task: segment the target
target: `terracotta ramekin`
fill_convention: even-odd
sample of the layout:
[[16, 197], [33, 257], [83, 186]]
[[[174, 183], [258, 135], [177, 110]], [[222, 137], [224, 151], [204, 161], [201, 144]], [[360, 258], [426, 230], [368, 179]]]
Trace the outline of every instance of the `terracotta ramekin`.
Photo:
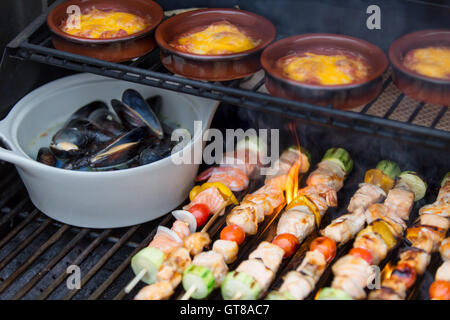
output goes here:
[[406, 53], [414, 49], [435, 46], [441, 47], [444, 46], [450, 48], [450, 30], [425, 30], [406, 34], [392, 43], [389, 49], [389, 58], [392, 64], [393, 70], [393, 80], [397, 87], [408, 96], [420, 101], [448, 106], [450, 105], [450, 80], [443, 80], [429, 77], [419, 74], [414, 71], [407, 69], [403, 64], [403, 59]]
[[[266, 72], [265, 86], [272, 95], [322, 106], [332, 106], [338, 109], [351, 109], [365, 104], [376, 98], [382, 90], [382, 76], [388, 66], [388, 59], [382, 50], [376, 46], [364, 40], [348, 36], [335, 34], [317, 34], [308, 34], [298, 35], [283, 39], [274, 43], [265, 49], [261, 57], [261, 63]], [[319, 85], [303, 83], [292, 80], [285, 76], [280, 68], [276, 67], [276, 62], [281, 58], [292, 54], [309, 52], [329, 54], [345, 53], [361, 56], [370, 65], [370, 74], [366, 80], [345, 85]]]
[[[47, 23], [49, 27], [54, 34], [53, 39], [53, 44], [56, 49], [112, 62], [121, 62], [130, 60], [134, 58], [139, 57], [153, 50], [156, 46], [154, 39], [154, 30], [162, 20], [164, 14], [162, 8], [155, 2], [147, 0], [70, 0], [54, 8], [49, 14], [47, 18]], [[94, 39], [76, 36], [65, 33], [60, 29], [61, 23], [68, 18], [68, 7], [74, 5], [79, 6], [81, 13], [85, 12], [94, 7], [101, 10], [110, 11], [119, 11], [132, 13], [144, 18], [149, 19], [150, 25], [145, 29], [141, 31], [127, 36], [104, 39]]]
[[[265, 18], [256, 14], [242, 10], [232, 9], [202, 9], [183, 13], [170, 18], [163, 22], [157, 29], [155, 34], [156, 40], [161, 49], [161, 60], [165, 67], [172, 72], [193, 79], [211, 81], [225, 81], [243, 78], [252, 74], [261, 69], [260, 60], [260, 54], [265, 47], [274, 40], [276, 33], [275, 28], [271, 22]], [[219, 21], [226, 21], [242, 29], [250, 37], [256, 40], [260, 40], [260, 43], [253, 49], [238, 53], [217, 55], [202, 55], [183, 52], [173, 47], [169, 44], [176, 37], [190, 30], [197, 30]]]

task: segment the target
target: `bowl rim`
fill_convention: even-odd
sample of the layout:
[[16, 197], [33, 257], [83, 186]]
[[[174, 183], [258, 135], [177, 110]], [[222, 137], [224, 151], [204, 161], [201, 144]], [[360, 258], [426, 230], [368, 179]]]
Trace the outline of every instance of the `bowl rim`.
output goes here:
[[[305, 34], [300, 34], [284, 38], [269, 45], [263, 52], [261, 56], [261, 64], [266, 73], [280, 81], [285, 82], [291, 85], [311, 89], [329, 90], [350, 89], [357, 88], [370, 82], [377, 79], [385, 73], [389, 66], [389, 61], [386, 55], [381, 48], [372, 43], [362, 39], [342, 34], [324, 33], [309, 33]], [[322, 38], [323, 40], [340, 38], [341, 39], [349, 41], [354, 41], [369, 47], [379, 54], [382, 60], [382, 67], [370, 74], [371, 75], [362, 81], [353, 82], [349, 84], [339, 85], [324, 85], [304, 83], [290, 79], [281, 75], [277, 74], [276, 68], [271, 67], [271, 61], [267, 56], [271, 51], [284, 46], [294, 41], [306, 38]]]
[[420, 80], [433, 83], [438, 84], [450, 85], [450, 80], [440, 79], [427, 76], [416, 72], [405, 67], [402, 62], [397, 56], [395, 51], [400, 50], [402, 46], [409, 44], [414, 44], [414, 42], [418, 37], [422, 38], [426, 36], [431, 34], [442, 33], [448, 36], [450, 41], [450, 29], [425, 29], [405, 34], [394, 41], [390, 46], [388, 51], [389, 59], [394, 68], [399, 70], [404, 73], [414, 78], [420, 79]]
[[[107, 44], [120, 42], [137, 39], [145, 36], [152, 32], [161, 22], [164, 16], [164, 12], [160, 5], [154, 1], [150, 0], [145, 1], [149, 7], [150, 7], [156, 12], [155, 16], [152, 15], [152, 20], [149, 26], [143, 30], [129, 35], [104, 39], [97, 39], [78, 36], [68, 34], [61, 30], [54, 22], [54, 17], [57, 10], [63, 7], [67, 8], [67, 7], [71, 5], [84, 4], [88, 4], [90, 1], [74, 0], [70, 0], [64, 2], [52, 9], [48, 15], [46, 20], [49, 27], [52, 32], [57, 35], [69, 41], [78, 43], [87, 44]], [[135, 1], [136, 0], [128, 0], [122, 2], [125, 4]]]
[[[272, 22], [266, 18], [255, 13], [240, 9], [222, 8], [208, 8], [204, 9], [200, 9], [184, 12], [171, 17], [161, 23], [157, 28], [155, 32], [155, 38], [158, 45], [163, 49], [182, 57], [195, 60], [206, 60], [208, 61], [233, 59], [246, 57], [252, 54], [262, 50], [274, 40], [276, 36], [276, 29]], [[250, 16], [258, 20], [270, 29], [267, 40], [263, 41], [254, 48], [240, 52], [227, 54], [209, 55], [195, 54], [181, 51], [171, 46], [164, 38], [161, 30], [175, 21], [180, 20], [188, 19], [197, 14], [207, 14], [210, 13], [220, 13], [226, 15], [232, 13], [238, 13], [244, 15]]]
[[[88, 73], [80, 73], [55, 80], [41, 86], [26, 95], [14, 105], [8, 114], [0, 123], [4, 125], [8, 126], [9, 136], [3, 139], [0, 133], [0, 140], [3, 140], [12, 151], [20, 156], [32, 161], [32, 165], [37, 169], [41, 169], [50, 173], [72, 176], [81, 176], [93, 178], [106, 178], [124, 175], [150, 169], [157, 170], [172, 160], [174, 156], [191, 148], [192, 149], [202, 139], [204, 132], [208, 127], [203, 127], [196, 131], [192, 132], [190, 141], [180, 150], [166, 157], [155, 162], [135, 167], [109, 171], [81, 171], [64, 169], [50, 166], [39, 162], [28, 155], [18, 140], [18, 134], [23, 118], [36, 106], [28, 107], [30, 103], [41, 96], [46, 90], [54, 89], [55, 85], [60, 90], [69, 90], [75, 86], [86, 85], [93, 83], [116, 81], [121, 81], [118, 80]], [[203, 118], [198, 109], [192, 108], [197, 120]]]

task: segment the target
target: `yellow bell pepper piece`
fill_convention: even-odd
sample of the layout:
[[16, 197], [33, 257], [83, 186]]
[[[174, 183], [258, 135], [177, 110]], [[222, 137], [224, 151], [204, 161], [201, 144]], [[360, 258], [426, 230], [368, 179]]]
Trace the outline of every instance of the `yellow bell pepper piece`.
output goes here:
[[300, 195], [296, 197], [293, 201], [290, 202], [286, 209], [286, 211], [294, 207], [302, 205], [307, 206], [313, 213], [314, 214], [317, 227], [319, 227], [320, 226], [321, 218], [320, 212], [315, 203], [305, 195], [300, 194]]
[[381, 170], [377, 169], [371, 169], [366, 172], [364, 182], [379, 186], [379, 187], [383, 189], [386, 193], [393, 188], [394, 184], [394, 180], [389, 177], [388, 175], [384, 174]]
[[196, 186], [190, 191], [189, 195], [190, 201], [194, 201], [192, 200], [201, 192], [209, 188], [214, 187], [218, 189], [222, 196], [233, 204], [237, 205], [239, 203], [238, 202], [232, 191], [225, 185], [223, 183], [217, 182], [207, 182], [201, 185]]
[[372, 223], [372, 227], [375, 232], [379, 234], [384, 241], [388, 247], [390, 249], [391, 249], [395, 246], [397, 241], [390, 228], [387, 224], [387, 223], [381, 220], [377, 220]]

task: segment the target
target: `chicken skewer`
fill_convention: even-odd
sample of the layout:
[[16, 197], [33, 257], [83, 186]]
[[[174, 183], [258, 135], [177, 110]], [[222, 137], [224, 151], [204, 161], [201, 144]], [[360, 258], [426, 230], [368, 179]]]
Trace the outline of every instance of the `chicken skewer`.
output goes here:
[[204, 229], [209, 228], [217, 216], [221, 214], [225, 207], [233, 203], [238, 203], [232, 191], [241, 191], [248, 187], [249, 178], [256, 169], [261, 150], [264, 146], [257, 139], [250, 139], [239, 141], [235, 152], [225, 155], [227, 161], [219, 167], [209, 169], [198, 176], [196, 181], [209, 180], [202, 185], [193, 187], [189, 195], [191, 202], [181, 210], [176, 210], [172, 213], [176, 219], [170, 229], [160, 226], [154, 238], [149, 245], [134, 256], [131, 262], [132, 268], [136, 276], [125, 288], [125, 292], [129, 293], [140, 280], [148, 284], [154, 283], [158, 278], [158, 271], [166, 260], [170, 266], [166, 269], [178, 273], [183, 270], [176, 266], [170, 260], [179, 261], [181, 265], [190, 262], [190, 256], [180, 249], [184, 246], [184, 240], [207, 222], [211, 213], [214, 213], [210, 220]]
[[[238, 250], [238, 246], [237, 241], [218, 239], [213, 246], [213, 250], [207, 252], [203, 252], [204, 248], [209, 245], [211, 241], [206, 233], [202, 232], [196, 232], [188, 236], [184, 241], [184, 246], [191, 255], [195, 256], [192, 262], [187, 265], [187, 269], [184, 270], [182, 280], [186, 291], [195, 298], [210, 292], [214, 287], [215, 282], [220, 280], [220, 273], [227, 269], [226, 262], [230, 263], [237, 256]], [[249, 212], [253, 213], [258, 212], [267, 215], [272, 214], [278, 207], [284, 203], [283, 190], [278, 190], [279, 186], [284, 186], [284, 181], [289, 171], [300, 156], [307, 157], [297, 149], [289, 149], [281, 155], [280, 159], [274, 165], [278, 170], [274, 177], [266, 179], [265, 185], [254, 193], [246, 196], [239, 206], [235, 207], [227, 218], [227, 224], [231, 215], [236, 216]], [[145, 287], [137, 294], [136, 299], [168, 299], [174, 292], [168, 290], [162, 293], [162, 288], [151, 289], [154, 285]], [[240, 231], [245, 239], [245, 235], [243, 228], [239, 227], [233, 234]], [[229, 230], [225, 227], [221, 234], [230, 234]], [[269, 200], [266, 201], [260, 201], [263, 196]], [[158, 291], [160, 294], [150, 294], [154, 291]], [[298, 170], [308, 170], [309, 166]], [[240, 226], [244, 227], [245, 223]]]
[[450, 300], [450, 237], [449, 237], [442, 241], [440, 248], [441, 257], [444, 262], [438, 269], [436, 273], [435, 280], [432, 284], [429, 289], [429, 295], [431, 299], [436, 300]]
[[[418, 223], [408, 228], [406, 233], [406, 237], [412, 245], [401, 252], [399, 261], [381, 282], [381, 288], [370, 293], [369, 299], [374, 300], [403, 300], [406, 298], [407, 290], [413, 286], [416, 281], [417, 276], [422, 275], [425, 271], [430, 261], [432, 253], [437, 251], [450, 226], [450, 174], [447, 174], [443, 179], [437, 200], [432, 204], [422, 207], [419, 211], [420, 217]], [[437, 274], [443, 275], [442, 280], [450, 281], [450, 263], [442, 268], [447, 270]], [[444, 248], [449, 245], [444, 242]]]
[[267, 290], [274, 279], [283, 258], [287, 258], [295, 252], [299, 245], [319, 224], [328, 207], [337, 205], [337, 192], [342, 188], [344, 180], [353, 167], [353, 163], [347, 151], [334, 148], [327, 151], [317, 169], [311, 173], [307, 180], [307, 187], [299, 190], [296, 198], [288, 204], [287, 208], [280, 218], [277, 227], [276, 236], [271, 243], [266, 241], [261, 242], [255, 250], [250, 254], [248, 259], [244, 261], [233, 271], [228, 273], [221, 287], [222, 295], [224, 299], [254, 300], [260, 298]]
[[337, 247], [342, 245], [351, 239], [364, 227], [366, 219], [364, 213], [372, 204], [378, 203], [385, 199], [387, 192], [393, 187], [395, 179], [401, 170], [395, 162], [384, 160], [379, 162], [376, 168], [368, 170], [365, 175], [364, 183], [360, 184], [358, 189], [351, 198], [347, 209], [348, 213], [339, 217], [334, 220], [325, 228], [321, 232], [324, 236], [316, 238], [310, 245], [310, 249], [306, 254], [301, 264], [294, 270], [287, 273], [280, 288], [269, 293], [266, 299], [271, 300], [303, 300], [312, 292], [327, 266], [335, 258]]
[[394, 188], [390, 190], [383, 204], [374, 204], [365, 213], [368, 226], [359, 232], [353, 244], [353, 248], [348, 254], [341, 258], [333, 265], [332, 269], [334, 276], [331, 288], [323, 288], [319, 293], [318, 300], [335, 300], [364, 299], [366, 295], [365, 289], [375, 276], [375, 271], [372, 265], [378, 265], [396, 245], [398, 237], [402, 236], [414, 202], [420, 199], [425, 195], [426, 189], [426, 183], [413, 172], [404, 172], [399, 175], [399, 178]]

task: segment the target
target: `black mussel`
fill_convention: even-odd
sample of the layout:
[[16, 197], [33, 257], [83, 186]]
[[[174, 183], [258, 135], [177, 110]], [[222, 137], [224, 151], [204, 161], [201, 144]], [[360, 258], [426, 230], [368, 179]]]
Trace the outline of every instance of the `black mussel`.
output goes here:
[[99, 127], [103, 128], [105, 130], [111, 132], [115, 136], [119, 136], [127, 131], [120, 121], [113, 112], [107, 109], [99, 109], [89, 114], [88, 120]]
[[93, 112], [97, 110], [102, 110], [100, 109], [108, 110], [108, 107], [106, 103], [102, 101], [94, 101], [82, 107], [72, 114], [69, 118], [67, 122], [67, 123], [74, 119], [87, 119], [90, 115]]
[[115, 100], [110, 101], [114, 110], [127, 128], [130, 129], [138, 127], [146, 127], [149, 129], [150, 133], [161, 139], [163, 138], [163, 130], [160, 121], [152, 109], [141, 95], [135, 90], [130, 89], [125, 91], [122, 97], [122, 102]]
[[140, 165], [143, 165], [155, 162], [169, 156], [172, 150], [174, 143], [168, 139], [164, 139], [155, 144], [149, 146], [142, 150], [140, 154], [139, 161]]
[[161, 114], [162, 108], [162, 97], [158, 95], [154, 96], [153, 96], [147, 99], [146, 100], [147, 104], [151, 107], [155, 114], [159, 116]]
[[41, 148], [40, 148], [37, 155], [37, 161], [47, 165], [55, 167], [57, 162], [57, 160], [55, 156], [51, 151], [49, 148], [45, 147]]
[[79, 156], [84, 153], [89, 141], [89, 139], [84, 133], [79, 130], [75, 128], [63, 128], [56, 133], [53, 137], [50, 147], [51, 150], [55, 156], [64, 159], [70, 157], [74, 157]]
[[140, 154], [139, 159], [139, 163], [140, 165], [144, 165], [152, 163], [160, 160], [164, 158], [164, 156], [162, 156], [158, 153], [154, 151], [151, 147], [147, 147], [149, 148], [145, 148]]
[[96, 146], [101, 145], [112, 140], [113, 139], [118, 136], [112, 132], [86, 119], [74, 119], [66, 124], [65, 128], [73, 128], [78, 130], [87, 136], [92, 144], [92, 145]]
[[127, 163], [133, 159], [138, 155], [138, 151], [147, 133], [147, 129], [143, 128], [136, 128], [131, 131], [120, 136], [105, 146], [103, 149], [91, 156], [89, 163], [92, 168], [107, 168]]
[[64, 169], [73, 170], [81, 170], [88, 169], [89, 167], [89, 156], [84, 156], [80, 158], [77, 158], [69, 159], [62, 164], [62, 168]]

